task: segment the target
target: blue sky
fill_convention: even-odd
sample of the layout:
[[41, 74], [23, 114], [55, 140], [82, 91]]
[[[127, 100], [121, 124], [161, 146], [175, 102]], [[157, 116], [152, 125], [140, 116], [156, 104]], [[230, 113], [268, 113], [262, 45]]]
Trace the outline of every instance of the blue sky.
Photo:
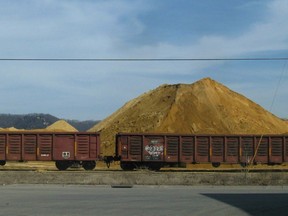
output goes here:
[[[88, 0], [84, 1], [70, 0], [2, 0], [0, 4], [0, 58], [238, 58], [261, 57], [288, 57], [288, 0], [216, 0]], [[246, 61], [236, 62], [232, 61], [182, 62], [34, 62], [0, 61], [0, 94], [1, 100], [0, 113], [24, 114], [29, 113], [49, 113], [58, 117], [81, 120], [94, 119], [104, 119], [130, 100], [162, 84], [191, 83], [205, 77], [209, 77], [242, 94], [280, 117], [287, 118], [288, 74], [288, 61]]]

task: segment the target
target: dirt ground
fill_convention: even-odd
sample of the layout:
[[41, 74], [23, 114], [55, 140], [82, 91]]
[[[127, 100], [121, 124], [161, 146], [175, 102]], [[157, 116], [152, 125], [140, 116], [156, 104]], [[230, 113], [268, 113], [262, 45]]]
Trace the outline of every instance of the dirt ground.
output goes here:
[[[164, 168], [158, 172], [154, 172], [146, 170], [139, 170], [127, 172], [121, 170], [118, 164], [112, 164], [108, 170], [104, 163], [99, 162], [96, 169], [92, 171], [86, 171], [82, 168], [71, 168], [66, 171], [58, 171], [53, 162], [27, 162], [23, 163], [13, 162], [9, 162], [4, 166], [0, 168], [0, 185], [13, 184], [68, 184], [103, 185], [189, 185], [284, 185], [288, 185], [288, 165], [274, 166], [273, 167], [262, 165], [253, 166], [245, 169], [237, 165], [226, 165], [219, 168], [212, 168], [211, 165], [190, 165], [186, 168]], [[269, 171], [262, 170], [269, 168]]]

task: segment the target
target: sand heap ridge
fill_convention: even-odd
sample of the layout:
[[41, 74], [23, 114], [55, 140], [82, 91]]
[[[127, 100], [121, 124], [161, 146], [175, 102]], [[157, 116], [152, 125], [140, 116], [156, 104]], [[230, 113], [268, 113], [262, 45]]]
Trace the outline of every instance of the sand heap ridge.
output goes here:
[[51, 125], [45, 128], [45, 131], [62, 132], [77, 132], [78, 130], [64, 120], [59, 120], [57, 121]]
[[78, 132], [78, 130], [64, 120], [59, 120], [44, 129], [31, 129], [33, 130], [18, 129], [13, 127], [7, 128], [0, 128], [0, 131], [5, 131], [3, 132], [10, 131], [22, 131], [39, 132]]
[[101, 132], [102, 150], [104, 154], [113, 154], [114, 150], [114, 137], [117, 132], [154, 132], [212, 134], [280, 134], [288, 131], [288, 124], [249, 99], [231, 90], [225, 86], [209, 78], [205, 78], [192, 84], [162, 85], [155, 89], [143, 94], [136, 98], [126, 103], [125, 105], [110, 116], [89, 130]]

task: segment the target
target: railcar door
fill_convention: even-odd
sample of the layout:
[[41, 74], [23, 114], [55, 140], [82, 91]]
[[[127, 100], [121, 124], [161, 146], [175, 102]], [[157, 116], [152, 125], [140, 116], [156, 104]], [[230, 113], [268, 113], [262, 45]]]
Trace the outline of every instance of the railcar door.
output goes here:
[[56, 160], [74, 160], [75, 142], [75, 135], [71, 134], [56, 134], [54, 135], [53, 152], [53, 159]]
[[156, 161], [163, 161], [164, 145], [164, 136], [160, 136], [148, 135], [150, 136], [145, 136], [143, 144], [143, 161], [151, 162]]

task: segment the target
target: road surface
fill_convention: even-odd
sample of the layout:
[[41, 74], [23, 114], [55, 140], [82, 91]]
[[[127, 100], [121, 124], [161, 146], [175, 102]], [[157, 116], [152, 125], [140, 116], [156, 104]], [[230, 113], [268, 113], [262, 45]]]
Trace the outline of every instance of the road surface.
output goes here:
[[116, 187], [106, 186], [56, 185], [4, 185], [0, 187], [0, 215], [19, 215], [23, 216], [38, 215], [44, 216], [53, 215], [71, 216], [78, 215], [86, 216], [91, 215], [108, 215], [119, 216], [140, 215], [151, 216], [155, 215], [160, 216], [179, 215], [183, 216], [188, 215], [262, 215], [287, 215], [288, 209], [288, 187], [284, 187], [230, 186], [217, 187], [207, 186], [150, 186]]

